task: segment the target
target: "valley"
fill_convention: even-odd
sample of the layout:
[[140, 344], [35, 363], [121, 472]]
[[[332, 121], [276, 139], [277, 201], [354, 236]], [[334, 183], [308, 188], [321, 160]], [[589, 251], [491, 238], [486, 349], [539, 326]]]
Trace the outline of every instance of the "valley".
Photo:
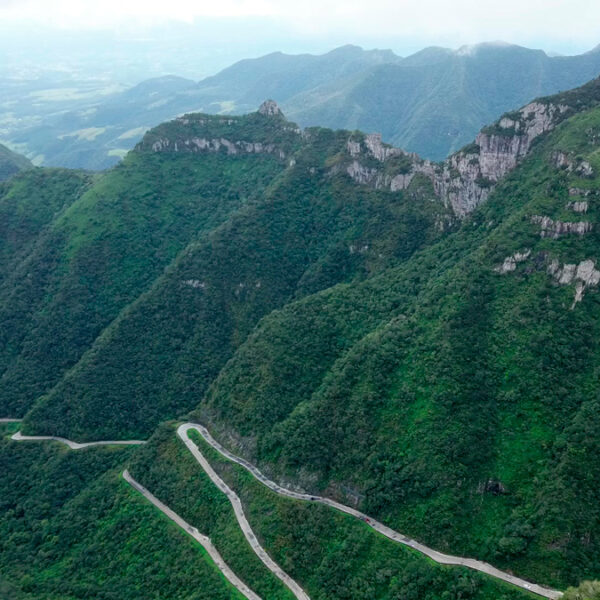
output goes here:
[[397, 600], [556, 598], [569, 587], [600, 576], [600, 535], [596, 483], [600, 472], [597, 383], [600, 330], [598, 286], [600, 79], [578, 88], [525, 104], [482, 129], [475, 141], [439, 163], [386, 144], [379, 135], [296, 125], [272, 100], [245, 116], [191, 113], [152, 128], [118, 166], [101, 174], [65, 169], [25, 168], [0, 184], [0, 394], [0, 514], [0, 590], [10, 600], [62, 600], [164, 597], [199, 600], [225, 598]]

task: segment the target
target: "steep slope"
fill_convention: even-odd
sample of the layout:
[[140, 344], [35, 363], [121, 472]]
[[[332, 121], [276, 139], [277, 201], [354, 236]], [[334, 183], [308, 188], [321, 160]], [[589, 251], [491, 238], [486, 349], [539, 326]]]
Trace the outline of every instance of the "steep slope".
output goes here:
[[[162, 419], [178, 416], [194, 407], [236, 348], [247, 338], [260, 318], [293, 299], [347, 280], [361, 279], [410, 257], [415, 251], [445, 234], [441, 225], [450, 228], [451, 214], [435, 196], [430, 183], [416, 179], [406, 191], [394, 193], [357, 184], [335, 167], [345, 154], [349, 132], [307, 130], [286, 171], [270, 186], [263, 198], [232, 216], [227, 222], [193, 241], [148, 292], [127, 308], [106, 330], [91, 349], [55, 388], [37, 403], [26, 423], [30, 431], [68, 432], [75, 437], [147, 436]], [[147, 135], [139, 150], [159, 157], [199, 152], [196, 160], [203, 163], [217, 147], [237, 152], [244, 148], [277, 154], [283, 150], [271, 145], [267, 130], [260, 129], [242, 143], [221, 139], [218, 119], [188, 116], [174, 124], [159, 127]], [[292, 127], [280, 115], [270, 117], [284, 129]], [[244, 133], [238, 124], [236, 135]]]
[[[274, 103], [265, 103], [259, 112], [244, 118], [187, 116], [154, 129], [146, 137], [130, 160], [161, 163], [166, 172], [181, 160], [210, 169], [213, 160], [236, 161], [245, 157], [276, 156], [280, 174], [257, 199], [221, 225], [211, 220], [204, 232], [194, 236], [164, 275], [145, 288], [135, 286], [118, 309], [130, 304], [118, 317], [114, 310], [91, 331], [82, 306], [72, 325], [57, 327], [64, 318], [64, 299], [45, 309], [42, 327], [31, 328], [28, 342], [26, 325], [5, 333], [7, 366], [1, 382], [9, 407], [28, 408], [43, 394], [25, 423], [29, 431], [83, 438], [145, 437], [162, 419], [175, 417], [194, 407], [221, 369], [263, 316], [293, 300], [343, 282], [364, 279], [409, 259], [414, 252], [451, 232], [457, 218], [466, 216], [488, 197], [495, 184], [525, 157], [537, 138], [588, 104], [597, 103], [599, 82], [595, 80], [580, 92], [528, 106], [480, 134], [478, 142], [438, 166], [381, 143], [378, 136], [314, 129], [302, 133], [283, 117]], [[64, 341], [64, 354], [47, 361], [42, 349], [70, 335], [78, 341], [76, 347]], [[69, 290], [72, 276], [59, 280], [60, 289]], [[122, 275], [120, 263], [110, 263], [111, 273]], [[98, 311], [97, 298], [90, 294], [88, 307]], [[134, 226], [127, 234], [134, 240], [141, 238]], [[99, 325], [108, 326], [99, 339]], [[244, 173], [239, 185], [249, 186]], [[19, 318], [26, 312], [17, 304]], [[31, 311], [40, 310], [34, 301]], [[28, 349], [35, 343], [35, 354]]]
[[[2, 436], [0, 440], [0, 465], [2, 469], [0, 484], [0, 595], [6, 600], [83, 600], [91, 597], [106, 600], [122, 597], [141, 600], [158, 594], [173, 599], [216, 600], [243, 599], [222, 578], [216, 567], [200, 548], [187, 542], [185, 534], [178, 532], [121, 479], [120, 472], [134, 449], [116, 448], [96, 448], [74, 452], [57, 444], [15, 443]], [[0, 435], [6, 435], [8, 427], [0, 424]]]
[[6, 147], [0, 144], [0, 181], [6, 180], [13, 175], [23, 170], [32, 168], [31, 162], [26, 158], [13, 152]]
[[[387, 145], [376, 135], [314, 128], [302, 131], [286, 120], [272, 101], [246, 117], [187, 115], [150, 131], [121, 167], [105, 176], [55, 221], [0, 291], [13, 328], [3, 331], [6, 369], [2, 382], [3, 409], [28, 413], [24, 427], [30, 433], [59, 433], [80, 439], [147, 436], [159, 422], [197, 408], [192, 417], [209, 424], [221, 440], [277, 478], [341, 499], [438, 549], [483, 559], [537, 582], [557, 587], [600, 576], [599, 519], [594, 487], [598, 475], [597, 386], [599, 352], [597, 200], [600, 196], [600, 79], [579, 89], [536, 101], [486, 127], [474, 142], [439, 165]], [[87, 280], [90, 262], [75, 270], [71, 256], [96, 256], [98, 239], [113, 253]], [[165, 497], [188, 498], [173, 475], [163, 481]], [[188, 190], [201, 185], [212, 202], [182, 204]], [[132, 281], [129, 261], [133, 255], [144, 277]], [[163, 245], [159, 260], [148, 250], [150, 236]], [[132, 197], [138, 210], [135, 220], [128, 213]], [[57, 249], [51, 265], [45, 255], [50, 247]], [[48, 269], [47, 279], [26, 277]], [[39, 296], [26, 293], [33, 282]], [[128, 197], [122, 189], [136, 182]]]
[[62, 212], [78, 199], [91, 183], [92, 179], [91, 175], [82, 172], [62, 170], [42, 169], [28, 170], [7, 183], [0, 184], [0, 284], [10, 271], [12, 265], [19, 263], [31, 250], [33, 244], [37, 242], [43, 232], [58, 216]]
[[385, 141], [435, 160], [441, 160], [470, 141], [482, 126], [495, 120], [503, 113], [522, 105], [531, 99], [575, 87], [600, 74], [600, 53], [595, 52], [573, 57], [549, 57], [543, 52], [510, 45], [482, 44], [453, 51], [445, 49], [427, 49], [396, 64], [388, 64], [372, 69], [361, 78], [351, 80], [342, 86], [336, 81], [300, 94], [283, 105], [287, 113], [300, 124], [315, 123], [330, 127], [342, 127], [381, 132]]
[[[195, 417], [221, 430], [221, 436], [275, 475], [343, 499], [437, 547], [473, 555], [551, 585], [571, 584], [600, 574], [598, 515], [594, 483], [598, 468], [596, 418], [599, 336], [597, 199], [598, 195], [600, 109], [593, 108], [576, 113], [556, 128], [463, 224], [462, 229], [398, 267], [356, 285], [341, 285], [289, 305], [267, 317], [221, 372]], [[590, 87], [552, 100], [585, 107], [599, 95]]]
[[[21, 414], [41, 394], [53, 386], [123, 308], [150, 287], [163, 270], [191, 240], [225, 221], [230, 214], [257, 198], [283, 167], [282, 160], [267, 153], [229, 157], [215, 153], [198, 162], [192, 154], [160, 155], [152, 152], [131, 154], [118, 168], [104, 176], [55, 220], [1, 284], [0, 319], [4, 325], [0, 334], [0, 387], [3, 397], [3, 411], [12, 416]], [[293, 144], [298, 133], [283, 131], [282, 146]], [[251, 125], [269, 118], [258, 114], [244, 121]]]

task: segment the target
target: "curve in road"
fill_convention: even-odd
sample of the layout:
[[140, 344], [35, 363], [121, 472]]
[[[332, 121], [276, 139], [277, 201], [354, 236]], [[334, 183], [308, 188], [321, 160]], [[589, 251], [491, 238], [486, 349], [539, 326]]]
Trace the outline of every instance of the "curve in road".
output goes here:
[[[238, 464], [246, 469], [258, 480], [273, 491], [281, 495], [300, 500], [324, 504], [361, 520], [375, 530], [388, 538], [418, 551], [440, 564], [466, 567], [483, 573], [519, 587], [525, 590], [553, 600], [556, 600], [562, 596], [562, 592], [529, 582], [523, 579], [500, 570], [485, 562], [473, 559], [448, 555], [430, 548], [395, 531], [376, 520], [359, 511], [327, 498], [298, 492], [285, 488], [270, 480], [256, 467], [244, 459], [233, 454], [218, 443], [210, 434], [204, 426], [192, 423], [186, 423], [178, 427], [177, 433], [216, 485], [229, 496], [228, 490], [234, 495], [239, 503], [239, 499], [218, 476], [206, 460], [196, 445], [188, 436], [189, 430], [196, 430], [208, 444], [229, 460]], [[245, 526], [251, 533], [250, 527], [244, 516]]]
[[176, 513], [152, 494], [143, 486], [134, 479], [126, 469], [121, 476], [137, 491], [140, 493], [177, 525], [201, 544], [229, 582], [249, 600], [263, 600], [254, 592], [241, 580], [240, 580], [222, 558], [208, 536], [203, 535], [194, 527], [189, 524]]
[[254, 551], [267, 568], [279, 578], [291, 591], [298, 600], [310, 600], [310, 598], [297, 582], [290, 577], [268, 554], [260, 544], [245, 516], [240, 498], [217, 474], [197, 446], [187, 435], [188, 429], [196, 427], [192, 424], [187, 424], [179, 427], [177, 431], [179, 436], [213, 482], [227, 497], [232, 505], [237, 520], [247, 540]]
[[77, 450], [93, 446], [116, 445], [138, 445], [145, 444], [147, 441], [135, 440], [111, 441], [101, 441], [82, 443], [78, 443], [61, 437], [51, 436], [28, 436], [22, 435], [19, 431], [10, 438], [16, 441], [56, 441], [66, 445], [73, 450]]

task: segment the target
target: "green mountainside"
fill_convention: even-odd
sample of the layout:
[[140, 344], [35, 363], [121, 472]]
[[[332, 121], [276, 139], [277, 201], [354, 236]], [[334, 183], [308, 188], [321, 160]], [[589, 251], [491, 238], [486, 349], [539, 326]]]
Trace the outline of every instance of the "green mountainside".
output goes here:
[[[439, 550], [480, 559], [535, 582], [560, 588], [600, 577], [600, 518], [595, 487], [600, 473], [598, 407], [599, 322], [600, 79], [581, 88], [534, 102], [482, 130], [476, 141], [440, 164], [383, 144], [378, 136], [319, 128], [299, 129], [270, 100], [246, 117], [189, 114], [153, 129], [117, 168], [99, 176], [60, 171], [27, 171], [0, 187], [0, 211], [25, 233], [5, 242], [0, 283], [0, 416], [24, 417], [24, 433], [63, 436], [78, 440], [151, 438], [150, 444], [104, 465], [101, 479], [81, 482], [82, 494], [118, 496], [120, 512], [127, 503], [114, 475], [126, 465], [150, 490], [223, 545], [223, 551], [267, 598], [286, 597], [239, 539], [228, 505], [191, 461], [168, 420], [190, 418], [208, 425], [218, 439], [275, 478], [342, 501]], [[444, 570], [361, 529], [362, 525], [315, 506], [286, 505], [234, 468], [220, 467], [241, 495], [264, 544], [316, 598], [508, 598], [521, 593], [485, 578]], [[34, 221], [26, 221], [21, 211], [44, 206]], [[9, 565], [0, 576], [15, 586], [15, 567]], [[18, 451], [6, 440], [0, 459]], [[39, 177], [48, 179], [38, 196]]]
[[26, 158], [10, 150], [5, 146], [0, 144], [0, 181], [4, 181], [13, 175], [23, 170], [32, 168], [31, 162]]

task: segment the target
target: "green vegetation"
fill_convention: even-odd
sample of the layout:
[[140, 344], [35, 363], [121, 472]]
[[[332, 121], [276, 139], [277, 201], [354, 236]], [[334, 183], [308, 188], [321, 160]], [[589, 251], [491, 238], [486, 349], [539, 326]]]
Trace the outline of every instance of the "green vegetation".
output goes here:
[[32, 246], [59, 215], [81, 196], [93, 181], [91, 176], [82, 172], [59, 169], [36, 169], [28, 171], [6, 183], [0, 184], [0, 283], [11, 272], [11, 265], [16, 265], [32, 252]]
[[[0, 595], [11, 600], [84, 600], [93, 597], [101, 600], [163, 598], [186, 600], [237, 600], [242, 598], [226, 581], [203, 549], [175, 526], [121, 479], [120, 474], [124, 463], [134, 450], [126, 448], [94, 448], [73, 452], [53, 443], [15, 443], [3, 438], [0, 444]], [[14, 428], [0, 426], [3, 431]]]
[[184, 519], [210, 538], [227, 564], [250, 588], [263, 598], [289, 600], [295, 598], [288, 588], [265, 567], [247, 542], [238, 524], [229, 500], [210, 480], [178, 437], [172, 424], [163, 424], [157, 431], [148, 444], [137, 451], [130, 468], [133, 477]]
[[[583, 133], [600, 122], [598, 109], [566, 121], [525, 164], [501, 184], [487, 203], [456, 232], [396, 268], [351, 286], [338, 286], [289, 305], [267, 317], [218, 376], [196, 416], [231, 435], [232, 428], [257, 460], [287, 478], [299, 475], [303, 486], [330, 491], [405, 532], [442, 550], [478, 557], [530, 578], [556, 586], [575, 583], [600, 573], [596, 504], [592, 499], [598, 465], [596, 425], [599, 299], [596, 287], [587, 288], [582, 302], [573, 307], [574, 285], [561, 286], [546, 272], [551, 260], [575, 264], [598, 255], [598, 233], [544, 240], [530, 218], [538, 213], [557, 219], [571, 199], [568, 190], [584, 181], [551, 166], [552, 148], [578, 152], [595, 164], [597, 149]], [[528, 248], [531, 256], [512, 273], [502, 274], [493, 271], [506, 257]], [[595, 220], [598, 179], [588, 181], [590, 208], [586, 219]]]
[[114, 165], [124, 150], [134, 146], [147, 128], [191, 111], [243, 114], [255, 110], [267, 98], [275, 99], [288, 117], [303, 127], [320, 126], [382, 133], [384, 140], [433, 160], [441, 160], [473, 139], [482, 126], [493, 122], [503, 113], [525, 104], [534, 98], [579, 86], [600, 74], [600, 52], [595, 51], [576, 56], [548, 57], [543, 51], [514, 46], [483, 45], [454, 51], [442, 48], [428, 48], [402, 59], [389, 50], [363, 50], [355, 46], [344, 46], [322, 55], [288, 55], [277, 52], [255, 59], [243, 60], [198, 83], [171, 76], [151, 79], [121, 93], [85, 102], [64, 97], [60, 105], [70, 114], [68, 119], [44, 119], [41, 124], [34, 118], [24, 137], [21, 124], [48, 110], [55, 111], [56, 101], [45, 103], [44, 94], [34, 93], [35, 107], [28, 106], [23, 95], [18, 99], [23, 118], [3, 135], [17, 143], [27, 142], [29, 153], [44, 156], [45, 164], [73, 168], [102, 169]]
[[[227, 136], [228, 140], [280, 144], [286, 155], [175, 151], [174, 143], [155, 153], [152, 145], [165, 138], [186, 146], [186, 122], [162, 125], [121, 166], [93, 181], [83, 174], [49, 173], [48, 209], [33, 225], [13, 217], [25, 232], [0, 284], [0, 388], [3, 416], [25, 415], [24, 432], [63, 435], [75, 440], [149, 437], [160, 423], [187, 415], [209, 424], [216, 436], [278, 478], [344, 501], [438, 550], [478, 558], [537, 582], [561, 588], [600, 577], [600, 509], [596, 498], [600, 469], [600, 397], [597, 392], [600, 358], [600, 293], [592, 277], [584, 287], [562, 276], [564, 265], [600, 263], [600, 135], [600, 82], [564, 96], [564, 120], [555, 131], [538, 139], [530, 156], [495, 188], [487, 201], [460, 224], [435, 196], [427, 178], [417, 176], [407, 191], [395, 193], [358, 184], [344, 173], [344, 150], [351, 133], [312, 128], [301, 137], [285, 119], [261, 115], [235, 119], [189, 117], [190, 137]], [[266, 546], [318, 597], [339, 588], [339, 598], [384, 597], [393, 589], [410, 597], [490, 597], [515, 593], [473, 576], [441, 570], [340, 516], [275, 498], [229, 466], [224, 473], [245, 499]], [[260, 565], [241, 536], [226, 500], [201, 472], [168, 425], [162, 425], [147, 446], [131, 452], [133, 476], [212, 539], [236, 573], [269, 599], [289, 597], [287, 590]], [[11, 180], [2, 189], [0, 206], [9, 216], [21, 206], [37, 206], [24, 190], [45, 172], [31, 171]], [[594, 223], [589, 233], [543, 237], [536, 216]], [[557, 150], [593, 171], [584, 178], [554, 165]], [[586, 214], [573, 211], [574, 198], [588, 202]], [[303, 543], [314, 549], [318, 564], [303, 552]], [[116, 463], [103, 470], [108, 482]]]
[[[468, 571], [440, 567], [428, 560], [376, 534], [361, 522], [323, 506], [293, 501], [276, 495], [254, 480], [250, 474], [222, 458], [193, 431], [190, 435], [231, 487], [240, 495], [249, 521], [268, 553], [289, 575], [297, 580], [313, 600], [370, 599], [498, 598], [521, 598], [527, 594]], [[137, 452], [132, 467], [132, 474], [189, 522], [209, 535], [225, 559], [239, 576], [266, 599], [291, 596], [260, 563], [243, 537], [227, 498], [217, 489], [175, 433], [175, 426], [161, 426], [148, 445]]]
[[566, 600], [598, 600], [600, 597], [600, 582], [596, 581], [584, 581], [578, 588], [569, 588], [565, 593], [563, 597]]
[[32, 165], [28, 159], [20, 155], [13, 152], [6, 147], [0, 144], [0, 181], [6, 180], [17, 173], [24, 170], [31, 169]]
[[[38, 402], [26, 420], [27, 431], [70, 435], [77, 439], [149, 436], [155, 426], [166, 418], [178, 417], [196, 406], [212, 381], [262, 317], [291, 300], [331, 286], [339, 282], [365, 278], [403, 260], [441, 235], [435, 220], [448, 212], [438, 203], [419, 201], [421, 193], [401, 195], [356, 185], [343, 176], [332, 177], [323, 162], [345, 145], [346, 134], [311, 129], [309, 142], [295, 156], [296, 164], [274, 179], [263, 197], [244, 207], [223, 224], [192, 241], [148, 291], [125, 309], [58, 385]], [[203, 156], [201, 161], [186, 153], [186, 160], [199, 162], [230, 161], [233, 157]], [[244, 171], [234, 181], [242, 185]]]
[[[148, 288], [185, 246], [205, 231], [217, 227], [232, 214], [257, 198], [281, 169], [276, 160], [265, 156], [232, 157], [225, 160], [215, 154], [199, 162], [192, 155], [160, 156], [150, 153], [134, 153], [117, 168], [103, 176], [93, 187], [75, 201], [53, 221], [0, 285], [0, 316], [3, 326], [0, 336], [0, 387], [6, 412], [12, 416], [22, 415], [38, 396], [49, 390], [80, 358], [107, 325], [130, 303]], [[21, 182], [18, 178], [7, 192], [8, 197]]]

